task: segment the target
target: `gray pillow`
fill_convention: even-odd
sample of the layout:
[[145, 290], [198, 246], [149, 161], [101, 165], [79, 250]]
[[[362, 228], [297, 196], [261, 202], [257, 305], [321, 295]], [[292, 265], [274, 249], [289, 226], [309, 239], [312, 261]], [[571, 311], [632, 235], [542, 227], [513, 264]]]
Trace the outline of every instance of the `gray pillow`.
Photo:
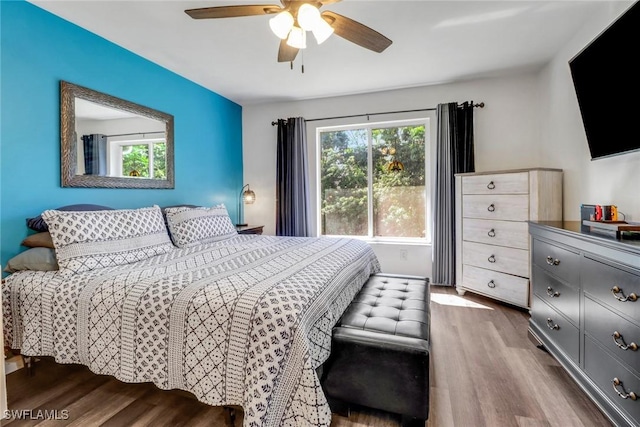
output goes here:
[[42, 247], [35, 247], [27, 250], [10, 259], [4, 269], [5, 272], [12, 273], [23, 270], [42, 271], [52, 271], [59, 270], [54, 249]]
[[[92, 204], [74, 204], [60, 207], [54, 210], [63, 211], [90, 211], [109, 210], [113, 210], [113, 208], [105, 206]], [[36, 217], [32, 218], [26, 218], [27, 227], [35, 231], [39, 232], [43, 232], [48, 231], [48, 226], [40, 214]]]

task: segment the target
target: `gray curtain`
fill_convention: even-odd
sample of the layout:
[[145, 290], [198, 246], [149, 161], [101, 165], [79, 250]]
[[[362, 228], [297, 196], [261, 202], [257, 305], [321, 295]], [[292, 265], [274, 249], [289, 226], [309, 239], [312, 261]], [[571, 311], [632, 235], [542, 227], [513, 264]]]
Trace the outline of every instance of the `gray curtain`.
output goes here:
[[437, 157], [434, 208], [433, 253], [433, 271], [432, 283], [451, 286], [456, 284], [455, 272], [456, 268], [455, 249], [455, 184], [454, 173], [474, 172], [473, 102], [469, 103], [465, 102], [461, 106], [456, 103], [439, 104], [437, 108]]
[[107, 139], [106, 135], [98, 134], [82, 135], [84, 153], [85, 175], [92, 175], [107, 176]]
[[309, 206], [307, 145], [306, 138], [306, 122], [302, 117], [278, 120], [277, 139], [277, 178], [276, 197], [277, 201], [276, 212], [276, 236], [296, 236], [305, 237], [310, 235], [310, 229], [308, 219]]

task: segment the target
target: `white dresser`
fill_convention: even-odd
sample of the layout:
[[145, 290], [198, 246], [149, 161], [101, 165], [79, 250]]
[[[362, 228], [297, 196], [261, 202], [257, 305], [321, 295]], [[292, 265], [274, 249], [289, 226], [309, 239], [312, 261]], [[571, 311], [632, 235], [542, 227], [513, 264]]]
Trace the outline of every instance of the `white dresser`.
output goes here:
[[562, 220], [562, 170], [537, 168], [505, 171], [456, 174], [456, 289], [461, 296], [467, 291], [480, 294], [521, 307], [530, 307], [530, 245], [527, 220], [550, 221]]

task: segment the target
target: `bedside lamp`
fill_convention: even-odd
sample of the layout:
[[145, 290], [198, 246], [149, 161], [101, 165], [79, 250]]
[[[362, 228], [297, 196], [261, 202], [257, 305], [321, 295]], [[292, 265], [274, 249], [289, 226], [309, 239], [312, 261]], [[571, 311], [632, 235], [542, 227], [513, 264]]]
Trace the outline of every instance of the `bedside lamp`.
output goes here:
[[242, 218], [242, 201], [245, 204], [252, 204], [255, 202], [256, 198], [255, 192], [251, 190], [249, 184], [243, 186], [239, 195], [238, 204], [238, 222], [235, 226], [246, 226], [248, 223], [243, 223]]

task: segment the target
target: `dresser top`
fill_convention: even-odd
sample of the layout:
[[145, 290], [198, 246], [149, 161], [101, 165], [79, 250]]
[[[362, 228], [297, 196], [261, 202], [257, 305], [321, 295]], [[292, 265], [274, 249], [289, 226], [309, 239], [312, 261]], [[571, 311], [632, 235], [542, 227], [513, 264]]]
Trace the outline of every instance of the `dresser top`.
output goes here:
[[545, 230], [545, 229], [585, 241], [588, 241], [603, 246], [636, 254], [640, 257], [640, 237], [636, 234], [629, 238], [624, 237], [620, 238], [610, 237], [604, 234], [581, 231], [581, 221], [529, 221], [530, 229], [534, 234], [536, 229]]
[[562, 169], [548, 168], [524, 168], [522, 169], [501, 170], [497, 171], [485, 171], [477, 172], [459, 173], [454, 176], [463, 176], [482, 175], [503, 174], [510, 173], [514, 173], [534, 171], [543, 171], [560, 172], [564, 171]]

